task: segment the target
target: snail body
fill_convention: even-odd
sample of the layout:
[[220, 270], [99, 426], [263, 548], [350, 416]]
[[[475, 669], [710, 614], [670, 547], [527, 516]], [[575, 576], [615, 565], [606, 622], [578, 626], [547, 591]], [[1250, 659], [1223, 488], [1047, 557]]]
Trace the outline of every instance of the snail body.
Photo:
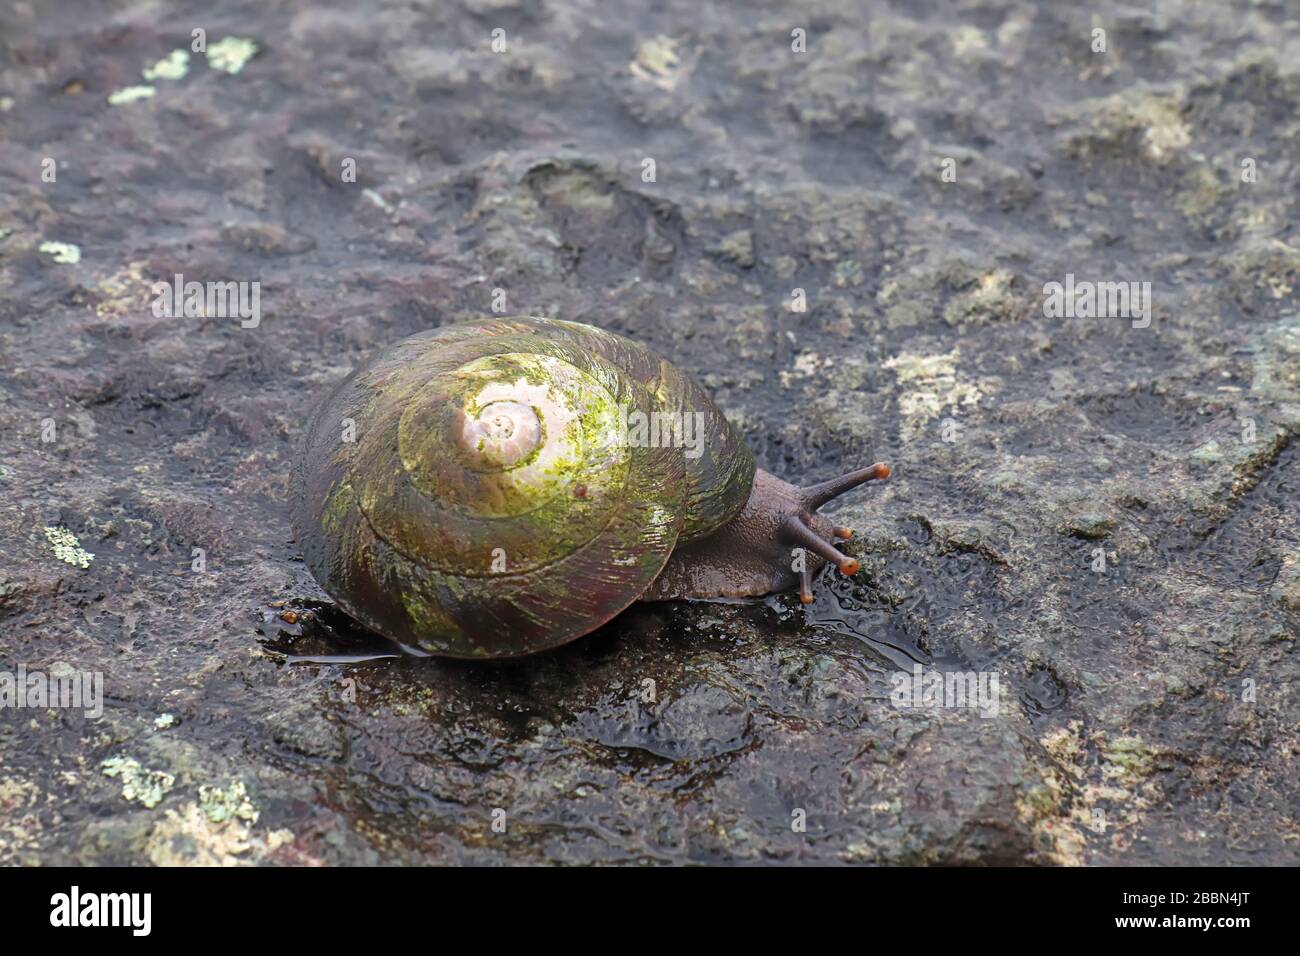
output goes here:
[[[359, 622], [402, 644], [438, 655], [467, 658], [513, 658], [564, 644], [607, 622], [634, 601], [753, 596], [798, 587], [807, 602], [811, 573], [828, 559], [849, 575], [858, 567], [829, 542], [850, 534], [815, 513], [817, 506], [864, 481], [889, 475], [880, 464], [804, 490], [760, 470], [740, 435], [698, 385], [644, 345], [592, 326], [537, 318], [491, 318], [416, 334], [391, 346], [336, 387], [314, 413], [293, 480], [292, 522], [308, 568], [326, 592]], [[791, 548], [807, 550], [805, 570], [792, 571]]]

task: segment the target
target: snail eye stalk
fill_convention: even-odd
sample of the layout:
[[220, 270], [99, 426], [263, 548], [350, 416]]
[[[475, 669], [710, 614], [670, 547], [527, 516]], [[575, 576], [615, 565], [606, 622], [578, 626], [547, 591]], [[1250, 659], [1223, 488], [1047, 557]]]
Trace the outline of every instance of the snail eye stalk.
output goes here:
[[891, 471], [888, 465], [881, 461], [865, 468], [853, 471], [836, 478], [800, 489], [803, 505], [810, 510], [815, 510], [831, 500], [868, 481], [889, 478]]
[[[889, 478], [891, 471], [887, 464], [880, 462], [826, 481], [798, 489], [796, 497], [801, 507], [797, 513], [789, 514], [780, 525], [780, 533], [787, 541], [818, 555], [835, 566], [843, 575], [852, 576], [860, 570], [860, 563], [855, 559], [846, 556], [814, 530], [813, 512], [819, 507], [850, 490], [868, 481]], [[799, 572], [799, 597], [802, 604], [810, 604], [814, 600], [811, 584], [811, 572], [805, 568]], [[830, 534], [841, 541], [848, 541], [854, 535], [851, 528], [832, 525]]]
[[817, 554], [834, 565], [844, 574], [850, 576], [857, 573], [860, 567], [859, 561], [845, 556], [832, 545], [824, 540], [806, 524], [803, 518], [792, 514], [782, 525], [782, 531], [789, 541]]

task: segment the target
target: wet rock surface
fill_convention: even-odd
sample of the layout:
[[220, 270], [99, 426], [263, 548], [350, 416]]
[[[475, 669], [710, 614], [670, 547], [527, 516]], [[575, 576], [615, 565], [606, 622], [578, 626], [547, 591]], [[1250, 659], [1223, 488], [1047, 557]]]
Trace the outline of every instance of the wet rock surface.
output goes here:
[[[0, 710], [0, 863], [746, 862], [917, 863], [1293, 863], [1298, 854], [1296, 638], [1300, 620], [1300, 315], [1300, 15], [1279, 2], [1115, 4], [824, 2], [797, 13], [775, 4], [476, 3], [4, 3], [0, 25], [0, 670], [69, 668], [105, 674], [103, 717], [44, 707]], [[287, 474], [312, 402], [378, 347], [421, 329], [484, 314], [501, 288], [512, 311], [586, 321], [638, 337], [698, 377], [743, 429], [764, 468], [804, 482], [883, 458], [895, 473], [834, 510], [865, 570], [852, 581], [823, 575], [815, 603], [644, 605], [560, 652], [498, 667], [406, 658], [312, 663], [391, 649], [348, 623], [306, 575], [286, 521]], [[188, 280], [261, 282], [261, 321], [154, 315], [152, 286], [179, 273]], [[1044, 288], [1067, 278], [1152, 283], [1151, 319], [1044, 317]], [[999, 676], [998, 710], [896, 706], [893, 675], [916, 666]], [[180, 57], [202, 26], [210, 51]], [[791, 52], [792, 29], [807, 30], [807, 53]]]

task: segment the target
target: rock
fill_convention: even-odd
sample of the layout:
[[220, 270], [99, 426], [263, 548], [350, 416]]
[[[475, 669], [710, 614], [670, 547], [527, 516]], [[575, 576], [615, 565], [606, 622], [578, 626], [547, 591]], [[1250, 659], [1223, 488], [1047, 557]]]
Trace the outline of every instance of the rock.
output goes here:
[[[1112, 50], [1094, 54], [1087, 22], [1069, 4], [976, 0], [938, 18], [878, 5], [864, 33], [859, 3], [826, 0], [796, 54], [783, 25], [706, 3], [647, 22], [643, 4], [503, 3], [506, 51], [467, 23], [462, 5], [381, 2], [326, 11], [266, 3], [237, 16], [240, 36], [181, 67], [174, 38], [127, 28], [91, 3], [20, 19], [0, 35], [0, 541], [0, 679], [18, 667], [104, 675], [105, 714], [39, 707], [0, 721], [0, 864], [437, 863], [1294, 864], [1295, 718], [1300, 456], [1300, 246], [1294, 236], [1300, 57], [1271, 4], [1201, 4], [1193, 18], [1157, 18], [1102, 3]], [[640, 605], [567, 649], [502, 666], [371, 656], [393, 648], [349, 622], [307, 576], [287, 523], [288, 473], [317, 399], [378, 347], [427, 328], [488, 313], [502, 296], [507, 310], [588, 321], [640, 338], [706, 383], [768, 470], [804, 482], [883, 458], [895, 474], [834, 506], [864, 570], [852, 580], [823, 574], [808, 608], [787, 595], [751, 605]], [[193, 280], [260, 283], [263, 323], [153, 314], [152, 288], [179, 273]], [[1151, 317], [1049, 318], [1045, 285], [1078, 279], [1152, 283]], [[919, 667], [948, 681], [998, 682], [997, 707], [903, 705], [893, 694]], [[43, 528], [71, 536], [92, 560], [60, 561]]]

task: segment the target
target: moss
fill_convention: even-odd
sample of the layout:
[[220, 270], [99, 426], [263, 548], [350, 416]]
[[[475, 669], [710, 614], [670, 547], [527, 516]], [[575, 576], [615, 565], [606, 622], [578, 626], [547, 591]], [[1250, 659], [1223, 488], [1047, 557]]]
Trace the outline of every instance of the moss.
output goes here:
[[1036, 823], [1059, 813], [1061, 802], [1060, 792], [1047, 784], [1040, 782], [1026, 787], [1022, 793], [1017, 805], [1023, 819], [1031, 823]]
[[357, 500], [350, 483], [344, 481], [338, 485], [330, 496], [321, 514], [321, 527], [326, 534], [336, 534], [340, 533], [347, 515], [357, 507]]
[[1103, 540], [1111, 536], [1117, 525], [1116, 519], [1106, 514], [1093, 511], [1084, 511], [1069, 516], [1058, 528], [1058, 533], [1091, 541]]
[[414, 574], [409, 564], [403, 562], [396, 575], [402, 583], [399, 593], [400, 600], [415, 633], [419, 634], [463, 641], [463, 630], [455, 620], [443, 610], [439, 602], [437, 582], [442, 579], [435, 575], [432, 582], [423, 574]]
[[837, 262], [834, 266], [832, 276], [835, 287], [840, 288], [861, 286], [865, 278], [863, 267], [860, 260], [849, 258]]
[[1126, 780], [1131, 782], [1150, 774], [1154, 765], [1155, 752], [1138, 737], [1132, 737], [1121, 737], [1102, 744], [1102, 755], [1106, 763], [1103, 767], [1103, 776], [1110, 779]]

